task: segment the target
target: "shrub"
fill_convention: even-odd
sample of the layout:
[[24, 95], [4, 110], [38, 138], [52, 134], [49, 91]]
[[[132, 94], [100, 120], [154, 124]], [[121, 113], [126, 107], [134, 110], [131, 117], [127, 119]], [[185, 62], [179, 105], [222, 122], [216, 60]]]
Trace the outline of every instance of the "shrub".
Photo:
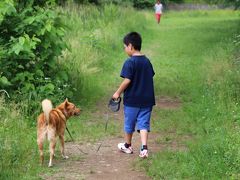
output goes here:
[[54, 4], [52, 1], [41, 1], [31, 0], [26, 2], [9, 0], [4, 0], [0, 2], [0, 32], [1, 36], [0, 41], [0, 89], [4, 89], [19, 99], [28, 97], [29, 98], [42, 98], [48, 96], [54, 96], [54, 93], [61, 97], [64, 94], [71, 97], [71, 92], [67, 91], [70, 85], [68, 81], [68, 74], [64, 71], [64, 67], [60, 66], [58, 57], [60, 56], [63, 50], [67, 47], [63, 39], [65, 32], [64, 26], [61, 22], [61, 17], [52, 8]]
[[154, 6], [155, 2], [155, 0], [133, 0], [133, 6], [136, 8], [142, 9], [145, 8], [150, 8]]

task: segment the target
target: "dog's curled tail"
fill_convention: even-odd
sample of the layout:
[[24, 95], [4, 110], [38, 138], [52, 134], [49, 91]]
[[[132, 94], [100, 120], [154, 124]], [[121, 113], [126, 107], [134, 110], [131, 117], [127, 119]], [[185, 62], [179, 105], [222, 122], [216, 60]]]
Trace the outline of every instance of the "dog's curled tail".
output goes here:
[[44, 115], [46, 119], [46, 123], [49, 124], [49, 114], [50, 112], [53, 108], [51, 101], [47, 99], [46, 99], [42, 101], [42, 107], [44, 114]]

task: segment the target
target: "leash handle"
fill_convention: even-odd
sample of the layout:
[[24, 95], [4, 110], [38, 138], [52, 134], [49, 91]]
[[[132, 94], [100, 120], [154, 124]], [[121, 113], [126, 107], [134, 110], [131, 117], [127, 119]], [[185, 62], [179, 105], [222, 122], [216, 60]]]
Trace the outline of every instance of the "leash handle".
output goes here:
[[115, 112], [119, 111], [120, 107], [121, 99], [121, 97], [117, 97], [119, 98], [115, 100], [116, 99], [111, 98], [109, 102], [108, 107], [109, 109], [110, 107], [111, 111]]
[[119, 103], [121, 102], [121, 97], [116, 98], [118, 99], [112, 99], [114, 102]]

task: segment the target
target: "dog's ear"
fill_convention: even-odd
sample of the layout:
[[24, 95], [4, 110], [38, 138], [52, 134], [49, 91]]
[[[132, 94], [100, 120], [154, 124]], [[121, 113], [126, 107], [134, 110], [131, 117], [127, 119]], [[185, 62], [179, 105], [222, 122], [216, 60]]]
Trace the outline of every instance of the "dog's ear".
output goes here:
[[65, 109], [68, 105], [69, 103], [69, 102], [67, 98], [66, 98], [64, 102]]

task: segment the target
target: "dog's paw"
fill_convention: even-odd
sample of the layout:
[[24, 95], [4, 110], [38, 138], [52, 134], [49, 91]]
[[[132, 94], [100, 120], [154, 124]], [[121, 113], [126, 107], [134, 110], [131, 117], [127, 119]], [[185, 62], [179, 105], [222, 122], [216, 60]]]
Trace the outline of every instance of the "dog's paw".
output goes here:
[[54, 166], [53, 165], [49, 163], [48, 167], [50, 168]]
[[68, 159], [70, 157], [63, 155], [62, 154], [63, 159]]

